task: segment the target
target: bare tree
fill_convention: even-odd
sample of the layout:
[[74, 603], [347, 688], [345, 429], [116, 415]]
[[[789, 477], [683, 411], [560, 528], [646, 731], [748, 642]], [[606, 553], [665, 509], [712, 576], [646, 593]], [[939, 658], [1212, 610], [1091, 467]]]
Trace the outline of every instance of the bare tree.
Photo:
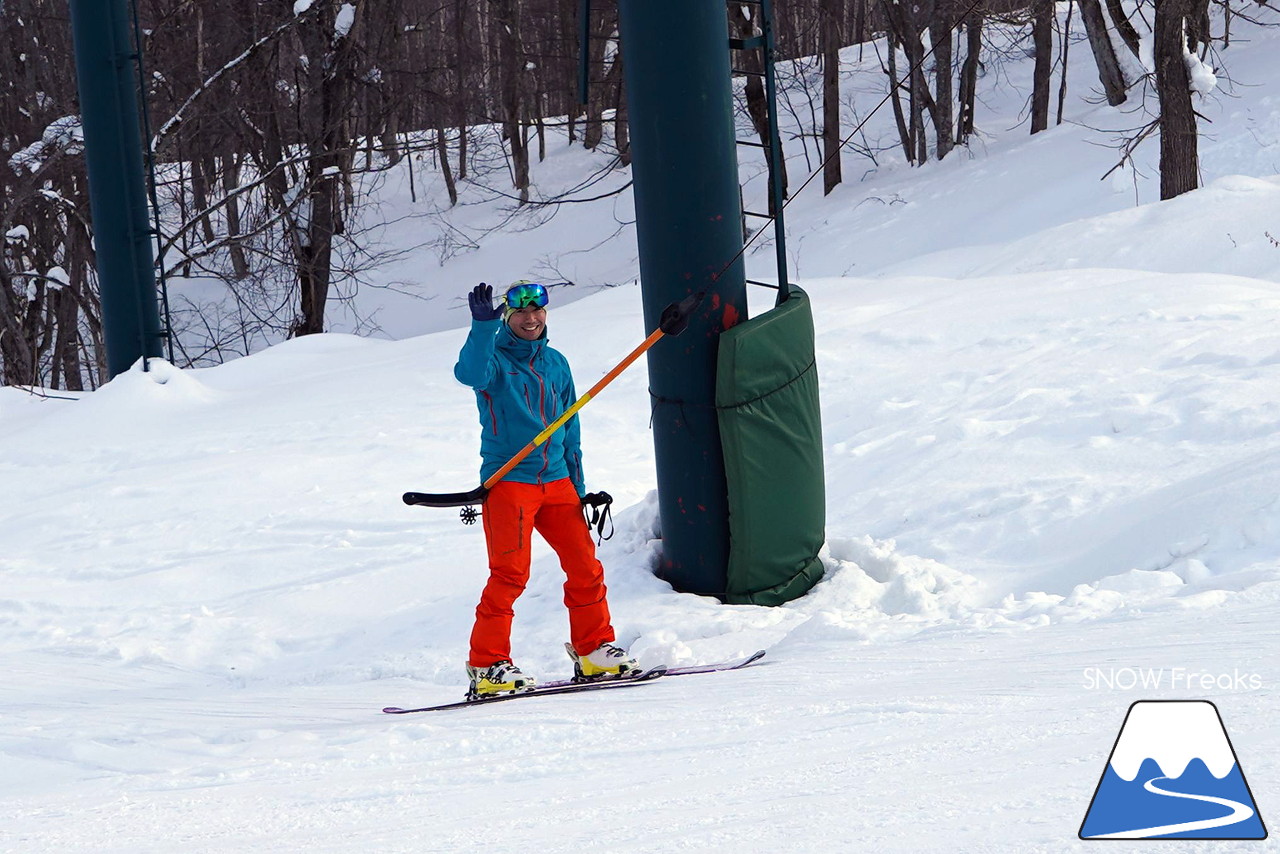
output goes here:
[[[137, 0], [149, 69], [145, 92], [158, 125], [152, 141], [159, 184], [162, 270], [220, 286], [226, 297], [206, 302], [179, 296], [173, 321], [185, 361], [205, 363], [325, 327], [326, 308], [349, 297], [379, 260], [363, 227], [377, 221], [367, 195], [384, 171], [407, 157], [408, 179], [425, 166], [440, 173], [442, 205], [460, 204], [466, 190], [506, 172], [516, 191], [509, 216], [526, 227], [560, 200], [535, 192], [532, 142], [545, 157], [549, 129], [564, 121], [571, 140], [594, 149], [613, 142], [619, 155], [606, 169], [626, 163], [628, 134], [615, 5], [594, 2], [587, 53], [593, 81], [584, 117], [577, 106], [578, 3], [573, 0], [323, 0], [273, 3], [246, 0]], [[63, 0], [4, 0], [0, 5], [0, 252], [0, 378], [11, 383], [91, 388], [101, 377], [103, 353], [87, 187], [76, 135], [77, 103], [68, 18]], [[888, 36], [884, 60], [902, 151], [915, 164], [969, 142], [975, 132], [979, 76], [1000, 59], [984, 35], [995, 27], [1029, 28], [1036, 59], [1030, 117], [1033, 133], [1047, 127], [1055, 9], [1051, 0], [796, 0], [775, 6], [776, 57], [798, 63], [777, 76], [794, 96], [782, 103], [805, 145], [820, 137], [826, 191], [841, 181], [839, 52], [850, 35], [857, 43]], [[1195, 62], [1226, 41], [1232, 22], [1250, 21], [1252, 4], [1219, 2], [1223, 32], [1210, 33], [1210, 0], [1158, 0], [1156, 8], [1154, 87], [1160, 98], [1162, 193], [1171, 195], [1196, 186]], [[1125, 79], [1128, 55], [1148, 38], [1150, 0], [1080, 0], [1084, 24], [1108, 101], [1123, 104], [1137, 81]], [[758, 51], [738, 56], [746, 69], [743, 109], [763, 142], [769, 138]], [[733, 35], [759, 34], [758, 6], [727, 5]], [[440, 233], [423, 239], [445, 254], [474, 245], [441, 222]], [[1063, 33], [1058, 63], [1065, 66], [1069, 34]], [[846, 91], [844, 106], [857, 114], [853, 96]]]
[[840, 60], [839, 51], [841, 46], [840, 31], [840, 0], [822, 0], [823, 86], [822, 98], [824, 195], [829, 194], [842, 181], [840, 149], [841, 144], [840, 109]]
[[[909, 95], [906, 134], [903, 143], [911, 162], [921, 164], [929, 160], [929, 145], [925, 130], [926, 116], [932, 123], [936, 131], [938, 157], [944, 157], [954, 144], [950, 127], [951, 103], [950, 28], [941, 26], [929, 36], [936, 48], [937, 40], [946, 41], [947, 62], [942, 90], [948, 102], [942, 111], [930, 90], [925, 70], [928, 54], [923, 37], [924, 33], [930, 30], [940, 4], [935, 0], [908, 3], [901, 0], [885, 0], [883, 6], [891, 32], [902, 46], [908, 63], [907, 80]], [[948, 127], [941, 131], [941, 117], [945, 113]]]
[[1162, 199], [1169, 199], [1198, 188], [1198, 145], [1196, 119], [1192, 102], [1191, 80], [1187, 65], [1188, 44], [1186, 34], [1188, 17], [1196, 10], [1194, 0], [1160, 0], [1156, 5], [1153, 48], [1157, 91], [1160, 105], [1160, 182]]
[[1106, 7], [1117, 32], [1132, 55], [1136, 57], [1140, 54], [1140, 36], [1131, 21], [1128, 14], [1124, 8], [1122, 0], [1106, 0]]
[[1033, 91], [1031, 109], [1031, 133], [1035, 134], [1048, 129], [1049, 119], [1053, 62], [1053, 33], [1055, 21], [1055, 0], [1035, 0], [1033, 11], [1033, 38], [1034, 50]]
[[1103, 90], [1109, 104], [1116, 107], [1126, 101], [1128, 85], [1125, 79], [1109, 34], [1105, 13], [1099, 0], [1080, 0], [1082, 18], [1098, 70]]
[[68, 15], [65, 6], [40, 0], [12, 0], [0, 7], [0, 152], [5, 152], [0, 163], [0, 382], [77, 389], [94, 386], [102, 368], [101, 334], [87, 191], [83, 170], [74, 70], [64, 59], [72, 50]]
[[980, 6], [975, 6], [963, 21], [966, 49], [960, 75], [959, 112], [957, 131], [957, 140], [962, 144], [967, 144], [969, 137], [975, 132], [975, 118], [976, 96], [982, 48], [984, 19]]
[[583, 146], [588, 149], [595, 149], [604, 138], [604, 113], [608, 100], [609, 86], [604, 82], [613, 71], [614, 58], [619, 55], [616, 40], [616, 4], [591, 4], [592, 17], [588, 24], [588, 43], [580, 48], [585, 51], [588, 74], [588, 89], [586, 93], [586, 111], [583, 133]]
[[957, 23], [956, 17], [962, 11], [954, 0], [938, 0], [929, 24], [930, 40], [933, 52], [935, 88], [935, 109], [932, 115], [937, 143], [937, 157], [942, 160], [949, 154], [954, 146], [953, 120], [954, 116], [953, 57], [953, 32]]

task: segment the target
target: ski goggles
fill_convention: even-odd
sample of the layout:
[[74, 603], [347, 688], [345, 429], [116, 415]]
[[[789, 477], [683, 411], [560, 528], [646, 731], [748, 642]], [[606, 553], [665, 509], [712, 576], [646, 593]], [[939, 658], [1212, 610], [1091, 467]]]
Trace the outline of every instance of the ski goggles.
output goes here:
[[545, 307], [548, 302], [548, 291], [544, 285], [536, 283], [522, 282], [514, 285], [509, 288], [504, 296], [504, 300], [508, 307], [518, 310], [530, 307]]

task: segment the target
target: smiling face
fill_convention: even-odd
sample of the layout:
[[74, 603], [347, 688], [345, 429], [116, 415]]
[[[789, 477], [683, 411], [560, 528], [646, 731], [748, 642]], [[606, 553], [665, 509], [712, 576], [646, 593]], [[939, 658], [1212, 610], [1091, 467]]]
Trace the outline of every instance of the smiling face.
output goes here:
[[546, 308], [532, 305], [512, 312], [507, 322], [513, 333], [519, 338], [530, 341], [536, 340], [542, 336], [545, 330]]

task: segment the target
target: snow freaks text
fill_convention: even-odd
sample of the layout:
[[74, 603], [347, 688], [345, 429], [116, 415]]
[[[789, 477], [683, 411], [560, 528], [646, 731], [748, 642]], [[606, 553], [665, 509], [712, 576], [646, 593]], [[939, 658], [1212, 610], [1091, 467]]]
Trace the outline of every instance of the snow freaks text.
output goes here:
[[1260, 690], [1263, 684], [1261, 674], [1242, 672], [1237, 668], [1229, 672], [1216, 673], [1182, 668], [1088, 667], [1083, 670], [1083, 686], [1085, 690], [1157, 690], [1161, 689], [1203, 692], [1216, 690], [1229, 691]]

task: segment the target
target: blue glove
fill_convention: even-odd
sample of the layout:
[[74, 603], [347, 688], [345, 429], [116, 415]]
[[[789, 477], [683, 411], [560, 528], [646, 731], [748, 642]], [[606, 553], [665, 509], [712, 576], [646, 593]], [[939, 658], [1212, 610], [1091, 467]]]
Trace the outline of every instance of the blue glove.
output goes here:
[[473, 319], [479, 321], [489, 321], [502, 318], [504, 311], [501, 305], [495, 309], [492, 303], [492, 287], [482, 282], [474, 288], [468, 295], [468, 303]]

